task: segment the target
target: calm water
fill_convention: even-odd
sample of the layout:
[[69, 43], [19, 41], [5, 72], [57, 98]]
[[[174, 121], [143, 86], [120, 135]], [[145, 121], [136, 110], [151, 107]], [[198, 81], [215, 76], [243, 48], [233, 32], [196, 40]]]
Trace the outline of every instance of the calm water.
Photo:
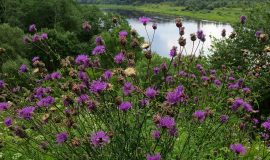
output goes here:
[[[178, 46], [179, 33], [178, 29], [175, 25], [175, 17], [167, 16], [163, 16], [140, 12], [116, 10], [117, 13], [127, 18], [127, 20], [133, 29], [134, 29], [142, 36], [147, 40], [147, 35], [145, 31], [144, 27], [138, 20], [139, 17], [144, 16], [151, 18], [153, 22], [157, 23], [158, 29], [157, 28], [152, 48], [152, 50], [161, 55], [168, 57], [170, 49], [174, 46]], [[183, 24], [185, 28], [185, 37], [187, 40], [187, 47], [186, 45], [187, 52], [191, 52], [192, 47], [192, 43], [190, 39], [190, 34], [195, 33], [199, 30], [203, 30], [206, 36], [206, 41], [204, 44], [204, 54], [210, 54], [209, 49], [211, 45], [211, 40], [210, 35], [217, 38], [221, 38], [221, 30], [226, 29], [228, 36], [233, 30], [232, 25], [222, 23], [207, 21], [184, 18], [183, 20]], [[153, 33], [152, 24], [149, 24], [147, 27], [151, 38]], [[197, 39], [196, 44], [199, 43]]]

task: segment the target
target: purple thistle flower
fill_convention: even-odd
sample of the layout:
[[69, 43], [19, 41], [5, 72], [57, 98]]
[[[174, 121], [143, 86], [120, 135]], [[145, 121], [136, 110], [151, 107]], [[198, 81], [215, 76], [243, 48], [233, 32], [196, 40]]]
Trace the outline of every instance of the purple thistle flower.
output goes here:
[[102, 37], [98, 36], [99, 37], [96, 37], [95, 41], [97, 46], [103, 45], [103, 41]]
[[32, 58], [32, 63], [33, 63], [40, 60], [41, 59], [37, 56]]
[[262, 127], [266, 130], [270, 131], [270, 122], [267, 121], [262, 123]]
[[178, 86], [176, 89], [171, 92], [168, 92], [166, 95], [166, 101], [171, 104], [174, 105], [176, 104], [184, 101], [184, 96], [185, 98], [184, 93], [184, 87], [182, 86]]
[[105, 82], [103, 82], [99, 80], [98, 81], [94, 80], [90, 85], [90, 91], [94, 93], [98, 94], [105, 90], [107, 88], [108, 84]]
[[59, 144], [61, 144], [67, 141], [68, 137], [68, 134], [66, 132], [62, 132], [56, 135], [56, 142]]
[[197, 37], [199, 40], [203, 40], [205, 36], [202, 30], [198, 30], [197, 33]]
[[30, 33], [31, 32], [36, 32], [37, 31], [36, 26], [35, 24], [31, 24], [28, 29]]
[[88, 101], [89, 101], [89, 96], [87, 94], [83, 94], [81, 95], [78, 97], [77, 97], [76, 101], [79, 103], [84, 103]]
[[174, 127], [169, 129], [169, 132], [168, 132], [171, 137], [176, 137], [178, 135], [178, 131], [176, 127], [174, 125]]
[[196, 112], [192, 115], [200, 121], [200, 122], [204, 122], [204, 121], [206, 117], [206, 113], [204, 111], [200, 110], [196, 111], [194, 111]]
[[144, 17], [140, 17], [139, 20], [142, 24], [143, 23], [144, 26], [148, 25], [146, 24], [148, 23], [152, 20], [151, 19], [147, 17], [143, 16]]
[[165, 79], [166, 83], [170, 83], [173, 82], [173, 77], [171, 76], [167, 76]]
[[139, 101], [139, 105], [142, 107], [148, 106], [149, 104], [149, 100], [147, 99], [143, 99]]
[[173, 47], [170, 51], [170, 55], [172, 58], [176, 56], [177, 54], [177, 48], [178, 47], [174, 46]]
[[261, 137], [265, 140], [268, 140], [269, 138], [269, 134], [265, 133], [262, 133]]
[[217, 86], [221, 86], [221, 84], [222, 84], [220, 80], [216, 79], [217, 80], [214, 80], [215, 85]]
[[179, 71], [178, 75], [182, 77], [186, 77], [187, 75], [188, 74], [184, 71]]
[[225, 115], [221, 115], [220, 118], [220, 122], [222, 123], [226, 123], [228, 121], [229, 117], [230, 116]]
[[41, 39], [44, 40], [48, 39], [48, 37], [47, 33], [42, 33], [41, 35]]
[[162, 117], [159, 122], [158, 127], [160, 127], [164, 128], [169, 129], [173, 128], [176, 124], [174, 118], [173, 117], [165, 116], [166, 117]]
[[90, 138], [91, 143], [96, 147], [101, 147], [105, 145], [107, 143], [109, 143], [109, 136], [103, 131], [99, 131], [97, 132], [92, 134]]
[[128, 34], [128, 32], [124, 31], [120, 31], [119, 33], [119, 37], [124, 37], [125, 38]]
[[156, 97], [155, 96], [157, 95], [157, 92], [154, 88], [150, 87], [146, 89], [145, 94], [148, 98], [152, 99]]
[[5, 84], [3, 80], [0, 80], [0, 89], [3, 89], [5, 86]]
[[255, 36], [257, 37], [255, 38], [260, 38], [260, 37], [262, 33], [262, 31], [256, 31]]
[[108, 80], [113, 76], [113, 72], [109, 70], [108, 70], [103, 73], [103, 77], [107, 80]]
[[51, 92], [51, 89], [50, 88], [38, 87], [39, 88], [35, 88], [34, 91], [34, 97], [40, 99], [46, 95], [44, 94]]
[[78, 78], [85, 82], [88, 82], [89, 78], [86, 72], [80, 71], [79, 70], [78, 77]]
[[244, 100], [242, 99], [236, 99], [233, 103], [231, 107], [231, 108], [233, 111], [237, 111], [239, 107], [241, 107], [242, 104], [244, 104]]
[[216, 73], [216, 70], [210, 70], [210, 74], [213, 75], [217, 74]]
[[123, 91], [125, 96], [127, 96], [131, 94], [135, 89], [135, 87], [129, 82], [125, 82], [124, 86], [123, 87]]
[[19, 69], [19, 73], [24, 73], [28, 71], [28, 69], [26, 65], [24, 64], [22, 64]]
[[28, 106], [20, 110], [19, 111], [19, 117], [24, 119], [29, 120], [31, 119], [35, 109], [35, 107], [29, 106]]
[[46, 107], [47, 108], [55, 103], [55, 99], [53, 97], [49, 96], [44, 98], [43, 98], [37, 102], [37, 106], [40, 107]]
[[78, 55], [75, 60], [75, 63], [79, 65], [83, 65], [87, 66], [88, 65], [90, 61], [88, 55], [82, 54], [80, 55]]
[[7, 110], [10, 106], [10, 104], [6, 102], [0, 102], [0, 112], [3, 111]]
[[118, 107], [119, 110], [126, 111], [130, 109], [131, 107], [132, 109], [132, 104], [129, 102], [122, 102]]
[[160, 68], [158, 67], [154, 67], [154, 69], [153, 70], [155, 75], [159, 74], [160, 70]]
[[125, 57], [123, 53], [121, 52], [114, 57], [114, 62], [118, 64], [122, 63], [125, 59]]
[[201, 77], [202, 81], [209, 81], [210, 79], [210, 78], [206, 76], [203, 76]]
[[230, 145], [230, 149], [237, 154], [242, 154], [243, 156], [246, 152], [246, 150], [242, 144], [238, 143], [236, 144], [232, 144]]
[[251, 93], [251, 89], [247, 87], [245, 87], [242, 89], [244, 93], [249, 94], [247, 93]]
[[247, 19], [247, 17], [243, 15], [240, 17], [240, 20], [241, 24], [245, 24], [245, 23]]
[[9, 117], [7, 118], [5, 118], [4, 123], [6, 127], [10, 127], [12, 124], [13, 123], [11, 118]]
[[62, 78], [61, 77], [61, 73], [57, 72], [53, 72], [50, 76], [51, 79], [54, 80]]
[[99, 45], [95, 47], [92, 52], [93, 55], [99, 55], [104, 54], [106, 50], [104, 45]]
[[32, 41], [35, 42], [36, 42], [40, 41], [40, 37], [37, 33], [33, 35], [35, 36], [32, 37]]
[[148, 160], [161, 160], [161, 156], [160, 153], [156, 153], [158, 154], [152, 155], [148, 154], [146, 158]]
[[152, 131], [151, 134], [152, 138], [157, 139], [159, 139], [161, 135], [160, 131], [156, 130]]

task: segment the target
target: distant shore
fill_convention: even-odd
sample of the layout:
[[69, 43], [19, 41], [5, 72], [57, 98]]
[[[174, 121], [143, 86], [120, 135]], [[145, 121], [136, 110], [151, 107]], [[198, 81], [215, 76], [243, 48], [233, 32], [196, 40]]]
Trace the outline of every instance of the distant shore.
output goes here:
[[223, 8], [215, 9], [211, 11], [196, 11], [198, 12], [188, 11], [184, 10], [184, 7], [178, 6], [172, 6], [165, 4], [147, 4], [138, 6], [122, 5], [101, 4], [95, 5], [101, 9], [114, 9], [129, 10], [147, 12], [156, 13], [166, 15], [171, 15], [176, 16], [187, 17], [201, 20], [205, 20], [221, 22], [233, 24], [239, 20], [240, 15], [244, 14], [243, 10], [240, 8]]

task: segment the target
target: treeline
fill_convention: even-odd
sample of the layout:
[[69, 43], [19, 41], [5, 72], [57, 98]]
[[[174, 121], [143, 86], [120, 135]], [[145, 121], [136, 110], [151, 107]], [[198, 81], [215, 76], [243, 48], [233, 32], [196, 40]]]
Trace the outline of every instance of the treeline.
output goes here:
[[105, 4], [111, 4], [128, 5], [132, 4], [133, 5], [141, 5], [147, 3], [162, 3], [166, 2], [172, 5], [185, 6], [186, 8], [186, 10], [211, 10], [215, 8], [226, 7], [231, 7], [248, 6], [253, 5], [257, 3], [267, 2], [269, 0], [78, 0], [78, 2], [82, 3], [86, 3]]

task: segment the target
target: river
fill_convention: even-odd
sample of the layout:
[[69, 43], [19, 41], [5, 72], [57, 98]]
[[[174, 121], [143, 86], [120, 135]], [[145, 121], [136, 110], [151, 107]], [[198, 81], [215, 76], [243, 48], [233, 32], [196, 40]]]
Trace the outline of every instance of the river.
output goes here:
[[[178, 41], [179, 37], [179, 33], [178, 29], [175, 24], [175, 18], [177, 17], [171, 16], [166, 16], [147, 13], [135, 11], [117, 10], [112, 11], [115, 12], [125, 17], [129, 23], [131, 27], [137, 31], [139, 35], [144, 37], [147, 41], [147, 35], [144, 26], [138, 21], [139, 17], [144, 16], [151, 18], [153, 22], [157, 23], [157, 28], [154, 40], [152, 46], [152, 50], [162, 56], [169, 57], [169, 53], [173, 45], [174, 46], [179, 46]], [[199, 30], [203, 30], [206, 36], [206, 40], [203, 46], [203, 50], [205, 55], [212, 54], [209, 50], [211, 46], [212, 42], [211, 37], [222, 38], [221, 32], [224, 28], [227, 32], [227, 37], [233, 30], [232, 26], [229, 24], [210, 21], [202, 20], [198, 20], [187, 18], [183, 18], [183, 24], [185, 28], [185, 38], [187, 39], [187, 43], [186, 47], [187, 53], [190, 53], [192, 49], [192, 43], [190, 39], [190, 34], [195, 33]], [[146, 26], [149, 32], [150, 38], [153, 34], [152, 23]], [[200, 49], [202, 46], [202, 42], [199, 47]], [[197, 45], [198, 41], [197, 39], [195, 46]]]

